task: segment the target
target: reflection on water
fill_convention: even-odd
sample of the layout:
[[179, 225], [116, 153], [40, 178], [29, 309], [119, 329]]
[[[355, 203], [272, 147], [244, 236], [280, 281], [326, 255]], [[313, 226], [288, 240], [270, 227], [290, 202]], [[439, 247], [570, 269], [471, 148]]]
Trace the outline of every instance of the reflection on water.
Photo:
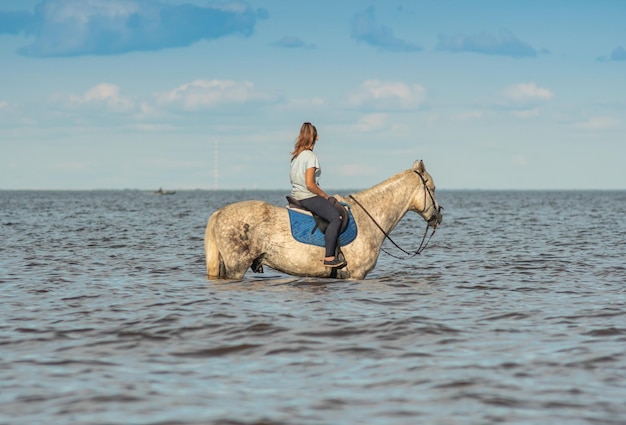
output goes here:
[[[440, 192], [437, 196], [445, 208], [445, 221], [423, 254], [405, 262], [382, 254], [374, 271], [363, 282], [294, 278], [266, 269], [264, 276], [248, 273], [243, 281], [217, 283], [206, 280], [203, 247], [204, 226], [211, 212], [228, 202], [254, 198], [284, 205], [283, 192], [181, 192], [164, 198], [134, 191], [108, 192], [0, 192], [0, 283], [2, 290], [0, 331], [1, 357], [0, 423], [215, 424], [327, 424], [344, 423], [393, 424], [547, 424], [623, 424], [626, 416], [625, 293], [626, 192]], [[394, 240], [409, 250], [418, 247], [424, 227], [421, 217], [408, 215], [393, 232]], [[400, 255], [388, 242], [384, 248]]]

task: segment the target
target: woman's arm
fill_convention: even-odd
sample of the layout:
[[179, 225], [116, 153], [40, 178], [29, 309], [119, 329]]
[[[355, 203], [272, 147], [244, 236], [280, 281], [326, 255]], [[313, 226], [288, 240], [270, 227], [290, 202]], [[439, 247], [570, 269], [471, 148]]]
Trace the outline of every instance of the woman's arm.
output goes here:
[[327, 200], [329, 197], [315, 182], [315, 172], [316, 168], [312, 167], [307, 169], [306, 170], [305, 178], [307, 189], [313, 193], [322, 197]]

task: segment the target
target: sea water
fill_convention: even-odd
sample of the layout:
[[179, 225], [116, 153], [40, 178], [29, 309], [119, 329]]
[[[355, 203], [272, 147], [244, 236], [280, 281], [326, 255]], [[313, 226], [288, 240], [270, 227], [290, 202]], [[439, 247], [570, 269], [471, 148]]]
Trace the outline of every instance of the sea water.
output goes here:
[[[139, 191], [42, 192], [3, 191], [0, 198], [0, 424], [240, 424], [625, 424], [626, 416], [626, 192], [578, 191], [439, 191], [437, 196], [444, 209], [444, 222], [422, 254], [408, 260], [388, 241], [376, 267], [363, 281], [344, 281], [292, 277], [267, 269], [262, 276], [249, 271], [242, 281], [217, 282], [206, 279], [203, 245], [204, 229], [211, 212], [228, 203], [246, 199], [258, 199], [284, 206], [284, 193], [255, 191], [184, 191], [165, 197]], [[390, 236], [409, 251], [418, 247], [426, 225], [419, 216], [409, 213]]]

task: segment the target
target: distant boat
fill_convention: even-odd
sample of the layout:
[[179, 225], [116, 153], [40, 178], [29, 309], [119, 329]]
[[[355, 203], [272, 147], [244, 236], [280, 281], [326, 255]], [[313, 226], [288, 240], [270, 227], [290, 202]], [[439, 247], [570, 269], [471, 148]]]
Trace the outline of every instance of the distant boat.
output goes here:
[[161, 188], [157, 189], [159, 190], [153, 192], [153, 194], [158, 195], [172, 195], [176, 193], [176, 191], [165, 191]]

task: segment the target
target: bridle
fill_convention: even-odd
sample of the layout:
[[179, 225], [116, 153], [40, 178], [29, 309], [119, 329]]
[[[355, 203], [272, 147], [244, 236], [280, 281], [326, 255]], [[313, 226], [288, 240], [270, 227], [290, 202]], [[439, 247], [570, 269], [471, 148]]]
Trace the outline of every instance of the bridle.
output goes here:
[[436, 213], [427, 221], [428, 225], [434, 227], [435, 231], [441, 221], [441, 211], [442, 207], [439, 206], [431, 190], [427, 185], [427, 181], [421, 173], [416, 170], [413, 170], [420, 178], [426, 193], [428, 194], [430, 198], [432, 203], [432, 207], [436, 210]]
[[[392, 257], [403, 260], [409, 259], [420, 254], [427, 246], [434, 234], [441, 220], [441, 211], [442, 207], [438, 205], [431, 190], [427, 185], [427, 181], [419, 171], [413, 170], [421, 179], [425, 192], [430, 196], [432, 203], [432, 207], [438, 211], [428, 220], [426, 228], [420, 244], [415, 252], [409, 252], [399, 246], [380, 225], [357, 199], [352, 195], [347, 196], [350, 198], [360, 207], [391, 243], [397, 248], [409, 257], [399, 257], [387, 251], [381, 245], [381, 250]], [[433, 230], [427, 240], [428, 229], [429, 227], [433, 227]]]

